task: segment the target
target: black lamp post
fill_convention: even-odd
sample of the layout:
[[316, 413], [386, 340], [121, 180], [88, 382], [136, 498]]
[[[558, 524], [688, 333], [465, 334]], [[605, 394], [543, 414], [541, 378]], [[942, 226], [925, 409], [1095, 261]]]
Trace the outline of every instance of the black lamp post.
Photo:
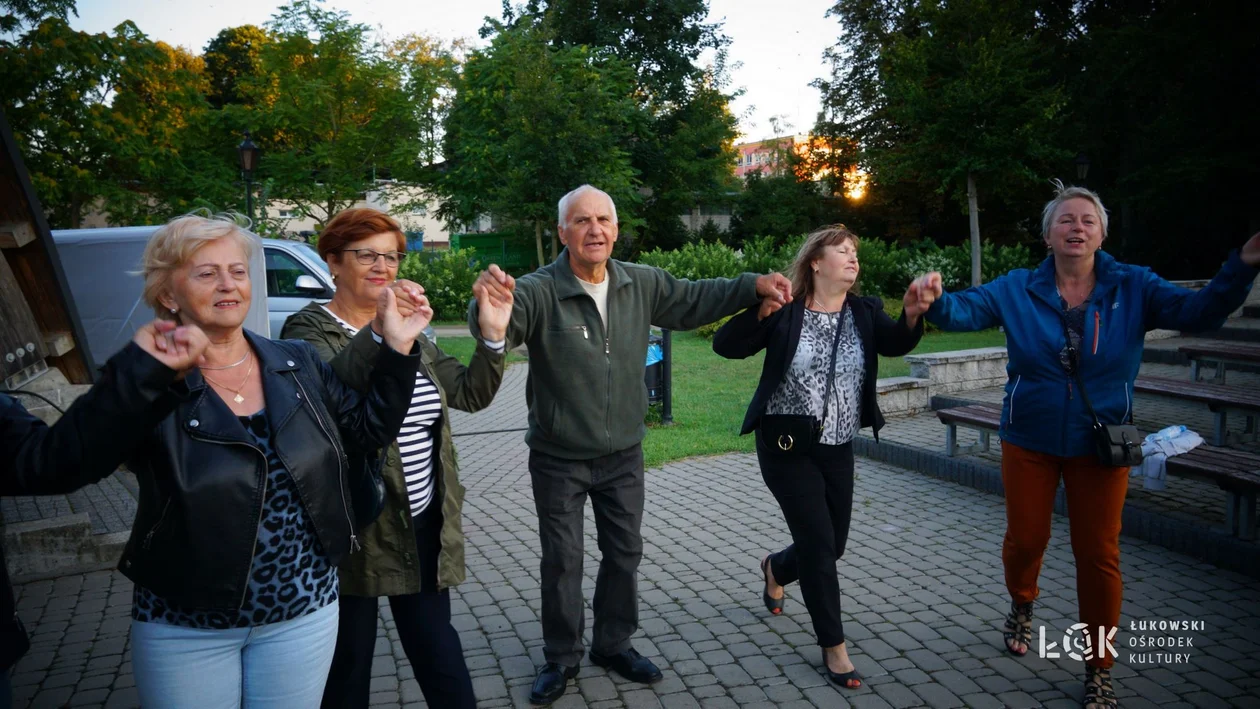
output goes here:
[[250, 132], [246, 130], [244, 139], [238, 147], [239, 162], [246, 188], [246, 198], [247, 216], [251, 223], [252, 229], [253, 217], [252, 188], [252, 174], [256, 167], [261, 150], [251, 141]]
[[1074, 161], [1076, 168], [1077, 177], [1081, 184], [1084, 185], [1090, 168], [1090, 160], [1083, 152], [1079, 152]]

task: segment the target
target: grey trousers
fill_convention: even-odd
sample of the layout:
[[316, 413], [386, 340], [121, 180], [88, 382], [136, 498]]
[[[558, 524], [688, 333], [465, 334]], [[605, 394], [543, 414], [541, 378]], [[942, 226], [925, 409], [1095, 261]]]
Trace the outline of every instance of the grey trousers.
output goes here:
[[587, 497], [591, 498], [596, 524], [598, 545], [602, 555], [593, 600], [594, 620], [592, 650], [599, 655], [613, 655], [631, 648], [630, 637], [638, 628], [637, 568], [642, 557], [641, 525], [644, 499], [644, 474], [642, 448], [638, 445], [606, 456], [588, 460], [566, 460], [535, 451], [530, 451], [529, 466], [538, 517], [541, 549], [541, 600], [545, 660], [569, 667], [578, 666], [583, 652], [584, 613], [582, 589], [584, 548], [583, 541], [584, 508]]

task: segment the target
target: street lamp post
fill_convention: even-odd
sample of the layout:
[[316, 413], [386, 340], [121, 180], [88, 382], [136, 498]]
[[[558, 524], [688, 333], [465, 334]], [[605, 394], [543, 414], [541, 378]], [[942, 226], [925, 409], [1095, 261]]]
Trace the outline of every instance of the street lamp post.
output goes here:
[[1090, 167], [1090, 160], [1083, 152], [1079, 152], [1074, 161], [1076, 167], [1077, 177], [1082, 186], [1086, 185], [1086, 180]]
[[252, 229], [253, 223], [252, 175], [256, 167], [258, 158], [261, 151], [253, 142], [249, 131], [245, 131], [244, 141], [238, 146], [239, 162], [246, 188], [246, 205], [247, 213]]

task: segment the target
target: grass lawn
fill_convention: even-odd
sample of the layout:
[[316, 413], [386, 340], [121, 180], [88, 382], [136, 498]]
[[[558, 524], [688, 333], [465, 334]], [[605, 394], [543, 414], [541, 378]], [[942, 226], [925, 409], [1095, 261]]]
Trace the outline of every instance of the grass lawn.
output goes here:
[[[470, 362], [475, 348], [475, 342], [472, 336], [466, 337], [439, 337], [437, 344], [442, 351], [453, 356], [466, 365]], [[507, 363], [527, 361], [527, 358], [513, 352], [508, 352]]]
[[[673, 426], [660, 426], [659, 407], [653, 407], [648, 413], [649, 431], [644, 444], [645, 465], [650, 468], [687, 457], [753, 450], [753, 435], [738, 436], [739, 428], [760, 376], [763, 353], [744, 360], [726, 360], [713, 353], [710, 341], [688, 332], [673, 334]], [[921, 341], [915, 353], [935, 352], [1005, 345], [1004, 334], [996, 329], [974, 333], [929, 333]], [[880, 357], [880, 377], [904, 376], [909, 374], [909, 366], [902, 358]]]
[[[713, 353], [710, 342], [690, 332], [675, 332], [673, 336], [673, 407], [674, 425], [660, 426], [660, 406], [653, 406], [648, 413], [649, 432], [644, 443], [645, 465], [650, 468], [687, 457], [753, 450], [753, 437], [737, 435], [760, 375], [763, 353], [744, 360], [726, 360]], [[1005, 345], [1004, 335], [998, 329], [974, 333], [954, 333], [934, 332], [924, 336], [915, 352], [920, 353], [945, 351]], [[439, 347], [466, 364], [470, 361], [475, 341], [470, 337], [439, 337]], [[880, 377], [904, 376], [909, 374], [909, 365], [901, 358], [880, 357]], [[508, 362], [528, 360], [510, 352]]]

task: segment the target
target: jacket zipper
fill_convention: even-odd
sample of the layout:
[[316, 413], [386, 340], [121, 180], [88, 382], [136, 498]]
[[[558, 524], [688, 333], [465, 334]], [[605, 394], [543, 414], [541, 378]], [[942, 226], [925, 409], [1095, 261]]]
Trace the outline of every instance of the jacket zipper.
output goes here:
[[339, 491], [343, 505], [343, 511], [350, 529], [350, 543], [351, 553], [359, 551], [360, 547], [355, 530], [354, 522], [349, 510], [345, 494], [344, 472], [342, 464], [342, 451], [335, 438], [329, 432], [325, 426], [322, 418], [319, 414], [301, 382], [300, 377], [295, 374], [294, 379], [302, 393], [303, 398], [311, 410], [322, 431], [332, 444], [337, 455]]
[[1010, 405], [1008, 415], [1008, 425], [1013, 425], [1013, 419], [1015, 396], [1019, 385], [1022, 379], [1022, 375], [1018, 375], [1015, 384], [1012, 389], [1010, 400]]
[[166, 503], [159, 518], [146, 535], [142, 545], [145, 550], [150, 550], [152, 540], [156, 532], [161, 526], [171, 506], [173, 498], [168, 498]]
[[1098, 310], [1095, 310], [1094, 315], [1094, 337], [1092, 350], [1092, 354], [1096, 355], [1098, 351], [1099, 334], [1100, 324], [1100, 314]]

